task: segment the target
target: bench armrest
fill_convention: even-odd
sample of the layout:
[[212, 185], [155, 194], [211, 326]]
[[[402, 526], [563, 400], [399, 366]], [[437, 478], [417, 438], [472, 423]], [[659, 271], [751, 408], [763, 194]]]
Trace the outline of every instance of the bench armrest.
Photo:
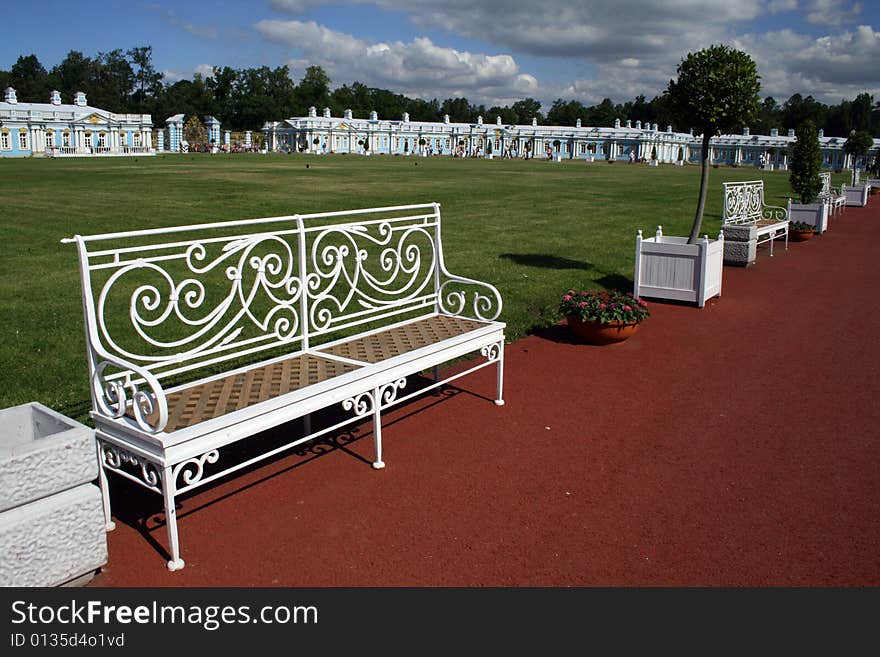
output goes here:
[[[467, 278], [448, 275], [440, 286], [438, 296], [439, 306], [442, 312], [479, 321], [494, 321], [500, 315], [502, 308], [502, 302], [501, 295], [495, 287], [486, 283]], [[468, 296], [472, 298], [469, 304]]]
[[[93, 397], [98, 413], [114, 419], [120, 419], [131, 426], [152, 434], [163, 431], [168, 421], [168, 407], [164, 390], [155, 376], [145, 369], [117, 356], [112, 355], [98, 349], [94, 349], [95, 365], [91, 383]], [[107, 367], [129, 371], [124, 377], [109, 378], [104, 374]], [[133, 380], [132, 375], [139, 378]]]
[[772, 206], [764, 205], [762, 211], [762, 215], [764, 219], [780, 222], [787, 220], [787, 209], [779, 206]]

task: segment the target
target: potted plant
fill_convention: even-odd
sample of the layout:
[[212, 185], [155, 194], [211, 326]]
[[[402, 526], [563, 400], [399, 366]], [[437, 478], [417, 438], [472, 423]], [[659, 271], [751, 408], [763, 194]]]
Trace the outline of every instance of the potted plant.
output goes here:
[[758, 92], [760, 88], [756, 65], [748, 54], [722, 45], [717, 45], [686, 56], [678, 66], [678, 79], [670, 81], [666, 93], [673, 113], [680, 124], [693, 126], [702, 131], [701, 176], [697, 205], [689, 237], [665, 237], [659, 228], [654, 238], [642, 239], [640, 230], [636, 242], [635, 278], [634, 295], [694, 301], [701, 307], [710, 296], [720, 295], [724, 251], [722, 234], [715, 240], [699, 237], [707, 194], [711, 152], [710, 141], [715, 134], [731, 133], [742, 125], [749, 125], [757, 114], [759, 107]]
[[816, 233], [816, 227], [806, 222], [794, 221], [789, 223], [789, 240], [795, 242], [807, 241], [809, 239]]
[[563, 294], [559, 306], [559, 311], [566, 319], [568, 326], [577, 337], [590, 344], [599, 345], [609, 344], [626, 340], [637, 330], [641, 322], [650, 315], [647, 305], [643, 300], [617, 290], [576, 291], [572, 289]]
[[789, 198], [788, 207], [788, 220], [809, 224], [821, 233], [827, 229], [829, 210], [829, 203], [818, 197], [823, 187], [821, 176], [822, 159], [817, 128], [811, 120], [806, 120], [798, 126], [796, 132], [797, 136], [792, 153], [789, 180], [791, 188], [800, 202], [795, 203]]

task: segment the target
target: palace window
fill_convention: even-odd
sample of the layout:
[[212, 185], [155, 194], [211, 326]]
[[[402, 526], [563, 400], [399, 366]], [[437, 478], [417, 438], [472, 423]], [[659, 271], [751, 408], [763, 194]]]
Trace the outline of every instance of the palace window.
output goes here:
[[98, 145], [101, 149], [106, 147], [106, 134], [104, 133], [99, 133], [98, 141]]
[[93, 142], [92, 133], [90, 132], [85, 132], [84, 134], [83, 132], [84, 140], [84, 146], [89, 149], [92, 148]]
[[5, 150], [11, 150], [11, 141], [9, 132], [2, 132], [0, 135], [0, 149]]
[[65, 147], [70, 147], [71, 143], [71, 136], [69, 132], [66, 132], [62, 134], [62, 146]]
[[55, 142], [54, 133], [48, 131], [45, 135], [45, 145], [46, 149], [53, 149], [55, 146]]
[[29, 150], [29, 143], [28, 136], [27, 132], [19, 132], [19, 150]]
[[140, 133], [136, 132], [132, 134], [132, 141], [134, 146], [140, 146], [141, 144], [141, 137]]

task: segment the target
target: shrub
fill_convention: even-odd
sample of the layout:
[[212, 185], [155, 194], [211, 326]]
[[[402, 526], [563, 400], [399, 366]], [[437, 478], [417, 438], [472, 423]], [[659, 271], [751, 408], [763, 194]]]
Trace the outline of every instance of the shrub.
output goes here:
[[812, 202], [822, 189], [822, 183], [820, 175], [822, 160], [816, 125], [810, 120], [806, 120], [796, 129], [797, 136], [792, 155], [789, 179], [792, 190], [798, 195], [802, 204], [807, 204]]

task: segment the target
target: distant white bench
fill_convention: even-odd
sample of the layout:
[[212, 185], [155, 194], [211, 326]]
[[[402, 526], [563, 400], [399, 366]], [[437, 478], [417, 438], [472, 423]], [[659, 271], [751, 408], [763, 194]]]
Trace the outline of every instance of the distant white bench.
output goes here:
[[789, 222], [786, 209], [778, 206], [769, 206], [764, 204], [764, 187], [763, 180], [757, 181], [733, 182], [723, 183], [724, 189], [723, 225], [755, 225], [758, 245], [769, 242], [771, 257], [773, 253], [773, 240], [784, 237], [786, 251], [788, 242]]
[[831, 182], [831, 172], [823, 172], [819, 174], [822, 181], [822, 189], [818, 195], [816, 200], [827, 203], [832, 214], [845, 208], [846, 204], [846, 197], [839, 188], [832, 187]]
[[[496, 320], [501, 310], [501, 294], [489, 284], [449, 274], [444, 264], [439, 203], [201, 224], [71, 238], [79, 251], [92, 401], [107, 525], [112, 528], [107, 472], [116, 473], [164, 497], [171, 570], [182, 568], [177, 534], [176, 499], [188, 491], [356, 421], [372, 418], [376, 468], [382, 468], [381, 411], [486, 366], [498, 367], [496, 404], [502, 404], [504, 324]], [[270, 428], [302, 417], [286, 444], [237, 463], [232, 445]], [[475, 353], [478, 360], [440, 380], [438, 365]], [[335, 407], [344, 417], [331, 426], [312, 427], [311, 414]], [[434, 380], [415, 385], [409, 379], [434, 368]]]

